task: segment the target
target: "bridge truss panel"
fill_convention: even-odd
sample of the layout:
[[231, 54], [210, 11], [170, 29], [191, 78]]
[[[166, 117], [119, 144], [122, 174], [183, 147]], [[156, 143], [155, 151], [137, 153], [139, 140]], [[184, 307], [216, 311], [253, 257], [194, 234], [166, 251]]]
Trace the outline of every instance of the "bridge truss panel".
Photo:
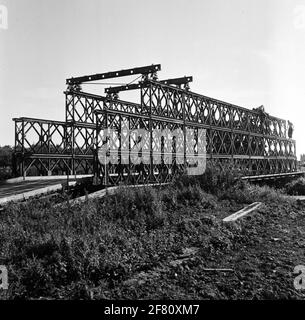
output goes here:
[[18, 118], [13, 121], [15, 121], [15, 137], [14, 168], [15, 174], [23, 176], [30, 175], [54, 175], [86, 173], [93, 173], [93, 154], [92, 147], [94, 144], [95, 127], [88, 128], [82, 124], [76, 124], [56, 121], [28, 118]]
[[[96, 147], [96, 151], [106, 147], [109, 156], [113, 150], [112, 145], [116, 150], [115, 157], [102, 164], [98, 160], [97, 167], [97, 174], [106, 185], [116, 185], [122, 182], [131, 184], [150, 183], [163, 183], [171, 181], [176, 177], [186, 172], [187, 167], [198, 167], [198, 157], [205, 157], [205, 152], [198, 149], [198, 141], [202, 138], [198, 129], [205, 129], [199, 124], [187, 125], [182, 121], [171, 121], [168, 118], [135, 114], [122, 111], [105, 109], [104, 111], [96, 113], [97, 128]], [[184, 140], [184, 132], [191, 129], [194, 134], [189, 140], [190, 144], [188, 146]], [[186, 155], [193, 153], [195, 158], [189, 159]], [[106, 129], [112, 130], [111, 134], [107, 139], [107, 133]], [[180, 129], [181, 134], [172, 135]], [[111, 144], [106, 144], [111, 140]], [[191, 150], [186, 150], [189, 148], [194, 148]]]
[[[265, 113], [240, 107], [188, 91], [175, 86], [152, 80], [146, 80], [139, 85], [141, 103], [138, 104], [102, 96], [72, 90], [65, 92], [66, 104], [66, 122], [26, 118], [15, 119], [15, 175], [44, 175], [94, 173], [99, 175], [110, 184], [116, 184], [126, 179], [131, 183], [160, 182], [168, 182], [186, 169], [185, 162], [181, 165], [164, 163], [164, 155], [160, 155], [163, 162], [155, 164], [155, 160], [151, 156], [152, 162], [146, 165], [115, 165], [110, 163], [106, 169], [101, 167], [98, 162], [96, 148], [102, 140], [98, 133], [105, 123], [111, 123], [111, 127], [118, 131], [120, 122], [127, 122], [130, 130], [142, 128], [147, 128], [152, 137], [156, 129], [169, 129], [204, 128], [206, 132], [206, 157], [216, 165], [222, 167], [230, 161], [246, 175], [271, 174], [277, 173], [294, 172], [297, 168], [295, 140], [287, 138], [287, 126], [285, 120], [270, 116]], [[151, 139], [153, 149], [155, 141]], [[183, 157], [187, 156], [184, 150]]]

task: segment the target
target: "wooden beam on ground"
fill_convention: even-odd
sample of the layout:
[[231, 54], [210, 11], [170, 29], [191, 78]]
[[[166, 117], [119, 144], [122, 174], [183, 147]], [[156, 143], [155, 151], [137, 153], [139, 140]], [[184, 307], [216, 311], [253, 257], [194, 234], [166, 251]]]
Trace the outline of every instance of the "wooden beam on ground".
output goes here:
[[219, 272], [234, 272], [234, 271], [233, 269], [221, 268], [204, 268], [200, 270], [205, 271], [210, 271], [214, 272], [212, 271]]
[[299, 196], [292, 196], [288, 197], [291, 198], [295, 200], [304, 201], [305, 201], [305, 196], [303, 195]]
[[255, 210], [260, 206], [263, 204], [260, 202], [255, 202], [250, 205], [229, 216], [223, 219], [224, 222], [230, 222], [235, 221], [240, 218], [246, 215]]

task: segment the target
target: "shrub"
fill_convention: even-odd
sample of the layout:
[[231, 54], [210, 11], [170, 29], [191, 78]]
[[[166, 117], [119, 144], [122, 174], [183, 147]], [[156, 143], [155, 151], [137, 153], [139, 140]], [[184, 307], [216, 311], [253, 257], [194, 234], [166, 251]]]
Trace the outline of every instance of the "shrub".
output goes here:
[[166, 217], [162, 209], [162, 202], [160, 194], [154, 189], [149, 187], [139, 188], [130, 188], [122, 187], [112, 196], [105, 201], [109, 204], [109, 209], [107, 214], [110, 219], [120, 220], [124, 223], [129, 223], [133, 221], [142, 224], [144, 223], [148, 229], [153, 229], [163, 225]]
[[8, 179], [12, 177], [12, 160], [13, 148], [9, 146], [5, 146], [1, 147], [0, 145], [0, 181]]
[[217, 195], [223, 191], [237, 184], [241, 183], [240, 176], [241, 178], [241, 174], [238, 170], [234, 169], [233, 164], [229, 163], [222, 165], [222, 168], [216, 166], [212, 163], [208, 163], [206, 170], [203, 175], [197, 176], [189, 176], [185, 175], [176, 179], [172, 184], [177, 188], [181, 188], [190, 186], [194, 185], [198, 185], [206, 192], [211, 193]]
[[217, 167], [212, 165], [213, 164], [208, 165], [205, 172], [199, 179], [201, 187], [206, 191], [217, 195], [220, 191], [221, 192], [241, 182], [240, 181], [241, 173], [234, 168], [232, 164], [228, 163], [229, 164], [224, 164], [222, 168]]
[[171, 185], [162, 190], [161, 193], [161, 200], [164, 206], [167, 210], [174, 210], [178, 207], [177, 190]]
[[0, 168], [0, 181], [6, 180], [12, 178], [13, 174], [12, 176], [12, 172], [11, 168]]
[[38, 298], [42, 296], [50, 294], [53, 285], [52, 283], [52, 279], [49, 274], [46, 270], [41, 260], [34, 257], [24, 261], [24, 267], [22, 271], [22, 276], [21, 283], [25, 290], [26, 294], [34, 298]]
[[246, 182], [240, 182], [230, 187], [219, 195], [219, 198], [223, 200], [227, 199], [239, 203], [267, 202], [271, 202], [269, 203], [288, 201], [282, 191], [266, 186], [261, 186], [250, 184]]
[[177, 197], [177, 201], [182, 203], [183, 205], [190, 206], [195, 206], [199, 205], [205, 209], [212, 208], [216, 208], [217, 204], [215, 199], [212, 195], [208, 194], [202, 190], [198, 183], [197, 185], [189, 185], [177, 190], [176, 189]]
[[301, 177], [295, 180], [294, 180], [286, 185], [286, 192], [290, 195], [305, 195], [305, 178], [303, 177]]
[[5, 146], [1, 147], [0, 145], [0, 167], [3, 168], [7, 167], [11, 167], [12, 163], [12, 160], [13, 148], [9, 146]]

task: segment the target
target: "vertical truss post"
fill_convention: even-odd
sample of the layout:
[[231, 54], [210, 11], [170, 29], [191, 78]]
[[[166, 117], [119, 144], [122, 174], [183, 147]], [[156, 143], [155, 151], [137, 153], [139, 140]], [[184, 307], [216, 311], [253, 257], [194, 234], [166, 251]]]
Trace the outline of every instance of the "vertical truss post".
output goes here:
[[75, 100], [76, 98], [74, 93], [73, 92], [72, 99], [72, 109], [73, 107], [72, 116], [71, 134], [71, 150], [72, 154], [71, 167], [71, 173], [72, 175], [76, 175], [75, 168]]
[[150, 169], [149, 176], [150, 174], [149, 180], [151, 181], [155, 180], [153, 178], [154, 174], [153, 159], [153, 131], [152, 112], [152, 86], [150, 82], [148, 89], [149, 91], [149, 125], [150, 143]]
[[[69, 116], [71, 114], [70, 107], [71, 102], [68, 97], [69, 96], [69, 92], [64, 92], [65, 94], [65, 109], [66, 125], [64, 131], [64, 140], [65, 138], [64, 145], [65, 148], [67, 151], [68, 149], [72, 156], [72, 154], [74, 146], [72, 142], [72, 135], [71, 128], [68, 124]], [[73, 175], [73, 159], [71, 158], [68, 162], [67, 170], [66, 175], [67, 173], [67, 177], [69, 180], [69, 175]], [[72, 96], [73, 102], [74, 100], [74, 96]], [[73, 109], [73, 115], [74, 113], [74, 107]]]
[[[50, 146], [50, 138], [51, 140], [50, 129], [51, 125], [49, 124], [48, 123], [47, 138], [46, 136], [47, 142], [47, 149], [49, 154], [51, 153]], [[48, 176], [51, 176], [52, 174], [51, 162], [49, 158], [48, 160]]]
[[[107, 190], [109, 179], [108, 175], [109, 173], [109, 163], [108, 165], [106, 160], [104, 166], [104, 183], [106, 190]], [[105, 110], [105, 127], [108, 133], [108, 117], [107, 110]], [[107, 142], [108, 136], [107, 138], [106, 136], [106, 144]], [[107, 151], [108, 153], [108, 150]]]
[[22, 121], [22, 128], [21, 132], [22, 136], [22, 144], [21, 161], [21, 175], [22, 175], [24, 179], [26, 175], [25, 168], [25, 147], [24, 149], [25, 141], [25, 133], [24, 126], [25, 128], [24, 121], [23, 119]]
[[22, 173], [17, 171], [19, 170], [20, 171], [20, 167], [18, 168], [17, 149], [17, 145], [19, 140], [18, 137], [19, 134], [18, 129], [18, 125], [16, 120], [15, 122], [15, 143], [13, 157], [12, 161], [13, 163], [13, 175], [16, 176], [19, 174], [21, 174]]
[[[66, 153], [69, 149], [69, 145], [68, 140], [69, 142], [68, 128], [67, 124], [66, 124], [63, 129], [63, 137], [64, 141], [63, 143], [63, 147]], [[67, 180], [70, 173], [69, 171], [70, 169], [70, 162], [71, 161], [67, 160], [66, 167], [66, 172], [65, 172], [67, 176]]]
[[95, 114], [96, 128], [95, 132], [94, 145], [95, 147], [93, 151], [94, 155], [93, 166], [94, 173], [93, 184], [95, 185], [99, 185], [100, 183], [100, 166], [98, 157], [99, 141], [100, 128], [99, 121], [99, 115], [97, 114]]
[[[118, 133], [119, 146], [118, 147], [118, 160], [119, 173], [122, 173], [122, 177], [123, 175], [123, 171], [122, 158], [122, 121], [120, 116], [119, 120]], [[130, 171], [130, 167], [129, 168], [129, 173]], [[130, 164], [128, 165], [130, 166]]]
[[[186, 96], [184, 92], [183, 92], [181, 96], [182, 102], [182, 107], [183, 125], [183, 129], [184, 141], [183, 139], [184, 146], [183, 150], [184, 154], [184, 171], [188, 170], [187, 169], [186, 149], [186, 112], [185, 107], [186, 109], [186, 104], [185, 102]], [[175, 99], [174, 100], [175, 102]], [[174, 107], [175, 109], [175, 106]]]
[[[128, 174], [130, 178], [131, 176], [130, 180], [133, 181], [134, 184], [136, 184], [135, 181], [135, 179], [133, 179], [132, 175], [131, 171], [132, 173], [133, 166], [131, 164], [131, 138], [130, 134], [129, 134], [128, 135], [128, 166]], [[131, 126], [132, 128], [130, 117], [128, 117], [128, 128], [129, 132], [130, 133]], [[122, 134], [121, 136], [121, 142], [122, 140]]]

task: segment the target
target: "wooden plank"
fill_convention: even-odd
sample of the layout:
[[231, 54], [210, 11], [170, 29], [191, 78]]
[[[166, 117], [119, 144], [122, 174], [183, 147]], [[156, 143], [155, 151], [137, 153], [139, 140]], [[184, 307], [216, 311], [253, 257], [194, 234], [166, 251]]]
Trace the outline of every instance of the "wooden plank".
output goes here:
[[290, 196], [290, 198], [301, 201], [305, 201], [305, 196], [303, 195], [304, 196], [300, 195], [302, 196]]
[[255, 202], [250, 205], [229, 216], [223, 219], [224, 222], [230, 222], [235, 221], [240, 218], [244, 216], [257, 209], [263, 203], [259, 202]]
[[234, 270], [233, 269], [221, 268], [204, 268], [199, 270], [206, 271], [210, 271], [214, 272], [212, 271], [219, 272], [234, 272]]

